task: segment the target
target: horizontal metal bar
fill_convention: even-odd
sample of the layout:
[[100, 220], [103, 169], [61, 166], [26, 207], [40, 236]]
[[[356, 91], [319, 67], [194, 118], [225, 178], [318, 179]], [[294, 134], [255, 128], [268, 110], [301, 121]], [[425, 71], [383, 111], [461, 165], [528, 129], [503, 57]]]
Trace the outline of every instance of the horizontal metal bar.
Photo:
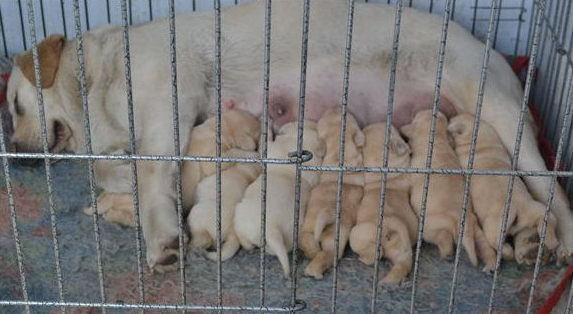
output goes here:
[[546, 26], [549, 30], [550, 34], [550, 38], [552, 39], [556, 46], [556, 52], [565, 56], [566, 56], [567, 62], [570, 67], [573, 68], [573, 58], [570, 52], [566, 50], [564, 43], [559, 39], [559, 35], [557, 31], [555, 30], [553, 25], [551, 23], [552, 19], [547, 15], [547, 12], [543, 12], [542, 17], [543, 22], [545, 22]]
[[282, 307], [269, 307], [247, 306], [220, 306], [198, 305], [154, 304], [141, 304], [119, 303], [99, 303], [77, 302], [62, 302], [40, 301], [0, 301], [0, 306], [30, 306], [53, 307], [93, 308], [96, 307], [123, 309], [147, 309], [154, 310], [158, 309], [169, 310], [191, 310], [214, 311], [248, 311], [271, 312], [295, 312], [302, 311], [306, 306], [306, 302], [299, 300], [297, 300], [294, 305]]

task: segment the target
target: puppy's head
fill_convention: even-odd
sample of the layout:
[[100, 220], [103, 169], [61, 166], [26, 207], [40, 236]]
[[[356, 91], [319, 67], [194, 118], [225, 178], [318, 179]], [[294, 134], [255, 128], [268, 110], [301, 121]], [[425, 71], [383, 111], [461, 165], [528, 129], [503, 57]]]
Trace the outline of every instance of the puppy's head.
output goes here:
[[[81, 107], [65, 108], [57, 84], [61, 53], [65, 45], [65, 38], [60, 35], [51, 35], [37, 45], [41, 77], [40, 84], [43, 90], [43, 99], [47, 133], [48, 147], [51, 152], [57, 152], [65, 150], [75, 150], [79, 148], [74, 137], [84, 135], [81, 131], [73, 132], [74, 126], [71, 122], [77, 117], [81, 117]], [[14, 132], [11, 139], [20, 151], [41, 151], [43, 146], [41, 135], [41, 127], [38, 108], [38, 100], [36, 88], [36, 81], [32, 50], [29, 50], [13, 59], [14, 64], [7, 90], [7, 96]], [[68, 88], [76, 89], [76, 85]]]
[[[458, 146], [463, 145], [471, 145], [473, 134], [473, 130], [475, 121], [475, 117], [473, 115], [465, 114], [461, 114], [452, 118], [448, 126], [448, 131]], [[478, 137], [478, 141], [482, 142], [495, 140], [500, 141], [497, 134], [491, 125], [483, 120], [481, 120], [480, 123]]]
[[[410, 124], [402, 126], [400, 130], [404, 136], [410, 139], [418, 138], [426, 135], [426, 140], [431, 128], [432, 114], [432, 110], [423, 110], [417, 112]], [[446, 116], [442, 113], [438, 112], [436, 120], [436, 137], [443, 137], [448, 135], [447, 132], [448, 120]]]
[[[383, 164], [383, 159], [385, 138], [387, 123], [378, 123], [370, 125], [364, 129], [364, 132], [366, 140], [363, 150], [364, 160], [364, 165], [370, 167], [381, 167]], [[410, 156], [411, 151], [409, 146], [400, 135], [398, 130], [392, 125], [391, 136], [389, 142], [389, 148], [388, 167], [410, 167]], [[367, 182], [380, 180], [380, 174], [367, 174], [366, 177]], [[394, 174], [390, 174], [392, 177]]]
[[[338, 160], [340, 142], [341, 120], [341, 109], [335, 108], [327, 111], [318, 122], [318, 136], [325, 142], [327, 150], [326, 153], [330, 158], [328, 159]], [[362, 164], [362, 156], [361, 149], [365, 143], [365, 137], [356, 120], [350, 112], [348, 112], [346, 117], [345, 142], [345, 163], [348, 165], [358, 166]]]
[[222, 141], [229, 142], [229, 145], [248, 151], [256, 151], [261, 132], [261, 128], [258, 121], [254, 116], [247, 112], [242, 110], [237, 109], [226, 111], [222, 116]]

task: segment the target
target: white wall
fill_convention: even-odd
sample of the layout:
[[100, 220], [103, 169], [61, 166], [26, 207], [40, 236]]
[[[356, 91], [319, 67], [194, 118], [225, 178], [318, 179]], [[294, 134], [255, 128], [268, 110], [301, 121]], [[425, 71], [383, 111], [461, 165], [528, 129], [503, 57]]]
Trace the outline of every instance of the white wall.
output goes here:
[[[6, 41], [0, 43], [0, 53], [12, 55], [22, 51], [30, 46], [26, 0], [0, 0], [0, 6]], [[517, 33], [518, 19], [520, 15], [522, 3], [526, 11], [521, 14], [523, 21], [519, 40], [520, 44], [518, 53], [525, 54], [525, 44], [529, 28], [530, 11], [533, 0], [502, 0], [503, 9], [501, 10], [497, 44], [496, 49], [509, 54], [514, 54]], [[64, 15], [68, 37], [74, 37], [74, 27], [73, 4], [72, 0], [33, 0], [35, 17], [38, 39], [45, 37], [42, 20], [45, 22], [46, 33], [64, 33]], [[79, 0], [82, 20], [82, 29], [86, 31], [86, 22], [85, 5], [88, 9], [90, 29], [108, 23], [107, 14], [107, 3], [109, 3], [111, 24], [121, 24], [120, 0]], [[142, 23], [150, 20], [150, 13], [149, 6], [151, 2], [153, 18], [165, 17], [168, 12], [168, 0], [127, 0], [131, 2], [133, 23]], [[470, 30], [473, 24], [474, 7], [477, 0], [456, 0], [455, 5], [454, 20]], [[491, 0], [479, 0], [476, 15], [476, 37], [483, 39], [487, 28], [487, 22]], [[433, 14], [443, 14], [444, 0], [412, 0], [413, 6], [428, 12], [431, 2], [433, 2]], [[191, 11], [192, 7], [192, 0], [175, 0], [176, 11], [182, 12]], [[196, 9], [201, 11], [212, 10], [214, 1], [206, 0], [196, 0]], [[235, 0], [221, 0], [222, 6], [233, 5]], [[20, 16], [20, 7], [22, 8], [23, 24], [25, 40], [22, 35], [22, 26]], [[388, 0], [368, 0], [372, 2], [388, 3]], [[43, 19], [40, 8], [40, 1], [42, 1], [44, 9]], [[408, 6], [411, 0], [404, 0], [404, 5]], [[240, 4], [252, 0], [237, 0]], [[61, 5], [62, 1], [64, 9], [62, 14]], [[278, 1], [295, 1], [293, 0], [274, 0]], [[7, 53], [3, 48], [7, 46]]]

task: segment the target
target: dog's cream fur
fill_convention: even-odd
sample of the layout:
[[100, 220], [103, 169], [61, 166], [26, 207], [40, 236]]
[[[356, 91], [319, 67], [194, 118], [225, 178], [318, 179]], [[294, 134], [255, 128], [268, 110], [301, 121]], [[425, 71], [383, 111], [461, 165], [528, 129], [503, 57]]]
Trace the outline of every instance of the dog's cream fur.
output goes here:
[[[278, 257], [286, 277], [290, 274], [288, 255], [292, 248], [294, 214], [295, 170], [293, 165], [269, 165], [267, 172], [266, 233], [267, 253]], [[259, 177], [246, 189], [243, 200], [236, 206], [234, 226], [241, 245], [245, 250], [250, 250], [261, 244], [261, 203], [260, 198], [262, 177]], [[296, 151], [297, 143], [297, 123], [290, 123], [282, 126], [274, 141], [268, 142], [268, 158], [287, 158], [290, 151]], [[304, 129], [303, 149], [311, 151], [315, 154], [309, 165], [320, 165], [324, 152], [324, 148], [318, 137], [314, 122], [306, 121]], [[301, 176], [299, 225], [303, 221], [310, 191], [318, 182], [318, 173], [311, 171], [302, 171]]]
[[[130, 39], [136, 151], [130, 153], [122, 30], [116, 27], [103, 27], [89, 32], [83, 37], [93, 149], [94, 153], [174, 154], [172, 121], [168, 21], [158, 20], [147, 24], [129, 28]], [[356, 23], [353, 36], [352, 80], [350, 86], [350, 106], [361, 125], [379, 122], [385, 118], [386, 104], [378, 102], [387, 99], [387, 85], [391, 54], [394, 8], [390, 6], [358, 3], [355, 8]], [[189, 132], [197, 119], [214, 110], [215, 47], [213, 14], [209, 12], [182, 14], [176, 19], [179, 128], [182, 143], [188, 143]], [[43, 91], [50, 147], [52, 152], [67, 150], [80, 153], [85, 151], [83, 116], [77, 71], [76, 43], [53, 38], [40, 44], [41, 73], [48, 76]], [[224, 97], [234, 96], [246, 99], [255, 90], [262, 93], [264, 38], [261, 34], [264, 24], [264, 1], [259, 1], [222, 10], [222, 79]], [[430, 99], [434, 89], [437, 57], [436, 48], [440, 38], [441, 18], [406, 8], [403, 12], [395, 100], [395, 118], [411, 119], [410, 113], [419, 110], [411, 104], [421, 103], [416, 94]], [[324, 93], [336, 100], [329, 105], [336, 105], [342, 83], [345, 23], [348, 5], [345, 1], [312, 1], [308, 53], [309, 75], [307, 79], [308, 113], [318, 118], [320, 112], [311, 100], [324, 98]], [[139, 161], [138, 166], [142, 228], [147, 250], [147, 261], [150, 266], [164, 264], [173, 257], [165, 250], [178, 236], [173, 180], [174, 162]], [[484, 45], [455, 23], [450, 23], [441, 92], [444, 106], [457, 113], [474, 113], [477, 98]], [[300, 42], [302, 19], [302, 1], [277, 1], [273, 6], [271, 59], [272, 91], [279, 89], [291, 95], [298, 95], [298, 76], [300, 68]], [[483, 118], [493, 126], [508, 151], [513, 151], [523, 93], [519, 82], [502, 56], [493, 51], [488, 68], [489, 73], [484, 95]], [[32, 58], [21, 58], [12, 71], [7, 94], [15, 130], [13, 138], [21, 150], [38, 151], [41, 146], [36, 90], [28, 74]], [[119, 162], [96, 162], [96, 183], [108, 193], [130, 193], [131, 188], [129, 163]], [[552, 209], [557, 217], [558, 237], [563, 244], [558, 257], [568, 257], [573, 250], [573, 215], [563, 190], [558, 187]], [[519, 170], [546, 170], [537, 146], [533, 120], [526, 115]], [[550, 177], [527, 177], [526, 181], [535, 199], [546, 202]], [[279, 125], [293, 119], [296, 106], [282, 108], [274, 102], [270, 111]], [[248, 110], [255, 114], [262, 113], [262, 96]], [[369, 98], [360, 97], [366, 89], [373, 95]], [[180, 153], [187, 151], [187, 145], [181, 145]]]
[[[441, 258], [448, 258], [452, 256], [459, 232], [459, 225], [462, 207], [464, 184], [463, 176], [431, 174], [426, 205], [426, 216], [423, 236], [425, 240], [438, 246]], [[472, 264], [477, 267], [478, 253], [485, 263], [484, 271], [492, 271], [495, 266], [495, 251], [488, 244], [475, 216], [470, 201], [467, 205], [466, 227], [462, 243]], [[426, 162], [432, 113], [429, 109], [417, 113], [412, 123], [401, 128], [401, 130], [408, 139], [412, 152], [411, 167], [422, 168], [426, 167]], [[448, 119], [441, 113], [437, 113], [436, 126], [431, 168], [460, 169], [459, 160], [452, 146], [452, 141], [448, 132]], [[418, 175], [411, 175], [412, 184], [410, 198], [412, 206], [419, 216], [421, 211], [424, 182], [424, 176]]]
[[[385, 193], [383, 229], [381, 240], [381, 256], [390, 260], [393, 265], [388, 274], [381, 281], [390, 284], [399, 284], [411, 270], [413, 255], [412, 246], [416, 240], [418, 225], [418, 218], [411, 207], [409, 198], [410, 180], [406, 174], [388, 174], [387, 183]], [[350, 246], [359, 256], [360, 261], [368, 265], [372, 265], [376, 259], [377, 225], [380, 209], [380, 197], [382, 178], [380, 174], [366, 173], [365, 178], [364, 195], [357, 214], [357, 222], [350, 234]], [[382, 167], [382, 155], [385, 139], [386, 123], [379, 123], [365, 127], [364, 132], [366, 141], [363, 150], [364, 166], [371, 167]], [[401, 138], [398, 130], [393, 126], [389, 143], [389, 167], [410, 167], [410, 149], [407, 143]]]
[[[305, 220], [302, 226], [299, 242], [301, 248], [307, 257], [313, 260], [305, 268], [305, 275], [320, 279], [325, 271], [333, 266], [335, 242], [335, 215], [337, 198], [338, 172], [322, 172], [320, 176], [320, 182], [310, 193]], [[347, 244], [351, 229], [355, 225], [357, 210], [363, 195], [364, 178], [362, 174], [356, 173], [349, 173], [344, 175], [341, 189], [340, 220], [340, 230], [339, 237], [338, 258], [342, 257]], [[333, 109], [326, 112], [324, 116], [318, 121], [318, 133], [321, 140], [325, 142], [326, 150], [323, 166], [337, 166], [339, 162], [339, 155], [341, 126], [340, 109]], [[346, 131], [344, 135], [346, 139], [344, 164], [348, 166], [362, 166], [363, 160], [361, 149], [364, 144], [364, 135], [353, 116], [348, 112], [346, 124]]]
[[[509, 177], [495, 176], [478, 176], [472, 176], [470, 189], [474, 211], [482, 226], [489, 245], [497, 250], [507, 192]], [[528, 228], [536, 228], [539, 236], [542, 228], [545, 210], [546, 206], [535, 200], [529, 193], [526, 186], [520, 178], [516, 177], [514, 183], [512, 201], [509, 210], [507, 223], [509, 235], [514, 235]], [[483, 120], [480, 125], [476, 146], [473, 169], [500, 170], [511, 170], [511, 158], [492, 126]], [[463, 167], [467, 166], [472, 140], [472, 136], [475, 116], [464, 114], [452, 118], [447, 129], [454, 139], [456, 146], [455, 150]], [[556, 225], [556, 218], [550, 213], [545, 241], [545, 245], [550, 252], [558, 246], [558, 241], [555, 233]], [[524, 263], [528, 257], [520, 247], [519, 252], [515, 257], [519, 263]], [[532, 260], [527, 261], [528, 265], [535, 262], [535, 255]]]

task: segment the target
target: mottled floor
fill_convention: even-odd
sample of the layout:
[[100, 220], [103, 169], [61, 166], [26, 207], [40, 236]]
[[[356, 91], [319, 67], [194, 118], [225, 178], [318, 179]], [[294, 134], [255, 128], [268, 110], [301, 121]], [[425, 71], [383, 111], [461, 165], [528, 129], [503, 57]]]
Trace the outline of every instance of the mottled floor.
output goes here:
[[[90, 202], [86, 165], [81, 163], [60, 162], [53, 165], [54, 198], [57, 216], [65, 297], [66, 301], [98, 302], [100, 295], [92, 219], [79, 210]], [[12, 170], [13, 184], [17, 205], [19, 228], [30, 297], [31, 300], [58, 300], [53, 247], [47, 201], [47, 191], [43, 167], [13, 166]], [[134, 230], [101, 221], [105, 284], [108, 301], [138, 303], [138, 297]], [[452, 272], [452, 263], [438, 260], [436, 249], [425, 246], [421, 255], [419, 289], [416, 302], [419, 312], [443, 313], [448, 304]], [[233, 259], [223, 264], [224, 303], [231, 305], [259, 305], [259, 254], [256, 250], [252, 252], [241, 252]], [[373, 269], [360, 263], [354, 255], [349, 253], [342, 261], [338, 281], [338, 313], [366, 313], [370, 306]], [[0, 175], [0, 300], [22, 300], [4, 178]], [[490, 295], [492, 277], [472, 268], [465, 256], [461, 261], [457, 296], [455, 305], [457, 313], [481, 313], [485, 311]], [[503, 265], [495, 307], [498, 313], [522, 313], [526, 306], [532, 269], [519, 266], [513, 263]], [[187, 263], [187, 301], [194, 304], [213, 304], [216, 300], [216, 264], [206, 260], [199, 251], [189, 252]], [[323, 280], [317, 281], [300, 276], [298, 297], [307, 303], [306, 313], [328, 313], [331, 307], [332, 275], [329, 271]], [[178, 273], [149, 275], [145, 273], [146, 302], [170, 303], [180, 301]], [[284, 306], [290, 302], [290, 291], [277, 260], [270, 256], [267, 271], [267, 306]], [[407, 282], [404, 287], [389, 289], [382, 287], [378, 296], [379, 312], [390, 313], [402, 313], [409, 310], [411, 289], [411, 283]], [[540, 287], [535, 304], [539, 305], [558, 280], [564, 270], [551, 265], [541, 270]], [[0, 308], [1, 313], [19, 313], [23, 308]], [[34, 313], [57, 312], [56, 308], [46, 309], [34, 308]], [[99, 310], [77, 310], [77, 313], [99, 313]], [[125, 310], [111, 310], [107, 313], [125, 313]], [[387, 265], [383, 265], [382, 276], [387, 269]]]

